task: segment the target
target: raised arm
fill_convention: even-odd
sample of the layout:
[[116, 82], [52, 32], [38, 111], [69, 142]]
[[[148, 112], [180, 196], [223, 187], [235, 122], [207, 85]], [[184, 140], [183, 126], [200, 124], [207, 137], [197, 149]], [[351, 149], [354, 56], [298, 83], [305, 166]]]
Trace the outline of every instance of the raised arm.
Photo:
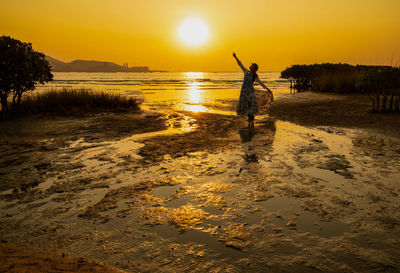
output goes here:
[[248, 71], [237, 57], [235, 53], [233, 53], [233, 56], [236, 60], [238, 64], [241, 68], [243, 72], [247, 72]]

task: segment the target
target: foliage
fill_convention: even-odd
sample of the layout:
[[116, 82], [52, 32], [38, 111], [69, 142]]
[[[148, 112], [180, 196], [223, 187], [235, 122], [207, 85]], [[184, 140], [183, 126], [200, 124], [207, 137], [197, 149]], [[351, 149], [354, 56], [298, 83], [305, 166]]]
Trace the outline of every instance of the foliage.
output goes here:
[[323, 92], [347, 93], [360, 92], [356, 87], [356, 83], [359, 76], [366, 71], [372, 68], [379, 68], [375, 66], [367, 66], [359, 65], [355, 66], [347, 64], [342, 64], [322, 63], [324, 64], [302, 65], [294, 65], [281, 72], [281, 78], [285, 78], [290, 80], [293, 88], [299, 91], [313, 90]]
[[20, 104], [23, 93], [35, 89], [36, 84], [43, 84], [52, 80], [53, 76], [51, 73], [51, 69], [49, 64], [45, 58], [45, 55], [34, 50], [31, 43], [25, 43], [7, 36], [0, 36], [0, 95], [2, 110], [2, 117], [4, 120], [7, 116], [8, 110], [8, 99], [11, 94], [14, 108], [14, 110], [17, 110]]
[[107, 112], [108, 111], [117, 112], [138, 111], [139, 109], [140, 102], [136, 99], [111, 93], [93, 91], [85, 89], [64, 89], [60, 90], [52, 90], [40, 92], [26, 96], [23, 98], [20, 108], [20, 112], [24, 114], [49, 113], [60, 115], [71, 116], [69, 115], [80, 116], [89, 113]]
[[300, 92], [305, 91], [311, 88], [311, 84], [313, 76], [313, 69], [310, 67], [306, 65], [292, 65], [291, 67], [287, 68], [283, 71], [281, 73], [281, 78], [285, 78], [290, 80], [291, 86], [291, 88], [293, 88]]
[[[374, 68], [367, 71], [362, 75], [358, 78], [356, 85], [358, 89], [365, 93], [369, 94], [372, 101], [373, 109], [374, 112], [399, 112], [400, 94], [400, 68], [394, 68], [378, 69]], [[380, 100], [382, 97], [382, 104], [380, 104]]]
[[400, 69], [386, 66], [371, 66], [359, 65], [355, 66], [347, 64], [340, 64], [323, 63], [325, 64], [301, 65], [294, 65], [281, 72], [281, 77], [289, 79], [291, 83], [291, 87], [299, 91], [311, 90], [322, 92], [348, 93], [363, 92], [369, 94], [372, 101], [373, 111], [378, 112], [399, 112], [399, 107]]

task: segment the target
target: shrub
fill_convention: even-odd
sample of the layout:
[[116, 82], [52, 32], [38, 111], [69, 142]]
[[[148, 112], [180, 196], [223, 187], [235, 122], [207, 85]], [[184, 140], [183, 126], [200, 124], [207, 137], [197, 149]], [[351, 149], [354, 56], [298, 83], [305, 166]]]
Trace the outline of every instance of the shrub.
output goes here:
[[51, 90], [25, 96], [21, 103], [20, 110], [21, 114], [51, 113], [61, 115], [83, 115], [86, 113], [113, 112], [121, 112], [136, 111], [140, 110], [140, 102], [136, 99], [113, 93], [100, 92], [84, 89], [71, 89], [65, 88], [61, 90]]
[[355, 66], [347, 64], [340, 64], [322, 63], [324, 64], [302, 65], [294, 65], [281, 72], [281, 78], [289, 79], [291, 83], [291, 87], [298, 91], [305, 91], [311, 89], [315, 91], [325, 92], [348, 93], [361, 92], [356, 86], [356, 83], [359, 77], [366, 71], [370, 69], [383, 69], [388, 67], [374, 66], [367, 66], [359, 65]]

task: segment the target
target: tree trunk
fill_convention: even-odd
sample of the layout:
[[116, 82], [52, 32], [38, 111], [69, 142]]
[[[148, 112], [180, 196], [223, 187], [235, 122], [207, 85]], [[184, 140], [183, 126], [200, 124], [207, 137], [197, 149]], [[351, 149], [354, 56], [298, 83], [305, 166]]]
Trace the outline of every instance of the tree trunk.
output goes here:
[[1, 94], [0, 97], [2, 108], [2, 120], [6, 120], [8, 110], [7, 99], [7, 95], [3, 94]]
[[386, 105], [387, 99], [387, 95], [383, 95], [382, 104], [381, 112], [386, 112]]
[[376, 105], [377, 109], [376, 107], [377, 112], [379, 112], [380, 102], [380, 96], [378, 93], [376, 96], [377, 103]]
[[394, 96], [392, 93], [389, 104], [389, 111], [392, 112], [393, 112], [394, 108], [393, 110]]
[[370, 97], [370, 98], [372, 102], [372, 112], [373, 112], [377, 111], [375, 109], [375, 97], [371, 96]]
[[13, 100], [12, 101], [14, 107], [16, 103], [15, 102], [17, 94], [15, 91], [13, 94]]
[[12, 97], [12, 114], [14, 115], [16, 112], [16, 102], [17, 92], [13, 92]]
[[400, 95], [399, 94], [396, 98], [395, 103], [395, 111], [398, 112], [399, 112], [400, 108], [399, 110], [400, 99]]
[[22, 93], [23, 92], [18, 92], [17, 101], [17, 112], [19, 112], [21, 103]]

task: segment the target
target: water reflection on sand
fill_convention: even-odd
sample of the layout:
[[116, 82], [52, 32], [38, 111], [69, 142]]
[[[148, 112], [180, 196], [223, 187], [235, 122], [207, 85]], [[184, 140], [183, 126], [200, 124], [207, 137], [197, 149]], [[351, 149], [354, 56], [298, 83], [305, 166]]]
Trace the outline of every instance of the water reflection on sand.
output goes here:
[[[145, 102], [145, 106], [160, 111], [162, 118], [152, 122], [165, 122], [165, 130], [147, 133], [137, 133], [125, 138], [88, 140], [97, 124], [76, 129], [83, 137], [79, 138], [67, 126], [57, 147], [50, 146], [51, 142], [46, 134], [42, 150], [35, 150], [39, 145], [22, 142], [13, 145], [9, 139], [2, 147], [4, 161], [0, 171], [4, 182], [0, 196], [0, 209], [1, 239], [14, 243], [60, 249], [66, 253], [92, 258], [133, 272], [183, 272], [197, 270], [201, 272], [292, 272], [381, 271], [396, 272], [399, 267], [399, 189], [398, 176], [400, 169], [397, 150], [400, 143], [391, 141], [391, 148], [361, 147], [359, 130], [328, 127], [312, 128], [272, 119], [267, 116], [258, 117], [254, 128], [246, 127], [246, 120], [236, 116], [229, 107], [234, 96], [227, 91], [211, 102], [213, 91], [204, 87], [203, 83], [212, 84], [212, 80], [202, 73], [187, 73], [185, 81], [193, 81], [183, 88], [172, 92], [177, 98], [161, 97]], [[22, 188], [23, 179], [30, 182]], [[141, 120], [149, 117], [146, 111]]]

